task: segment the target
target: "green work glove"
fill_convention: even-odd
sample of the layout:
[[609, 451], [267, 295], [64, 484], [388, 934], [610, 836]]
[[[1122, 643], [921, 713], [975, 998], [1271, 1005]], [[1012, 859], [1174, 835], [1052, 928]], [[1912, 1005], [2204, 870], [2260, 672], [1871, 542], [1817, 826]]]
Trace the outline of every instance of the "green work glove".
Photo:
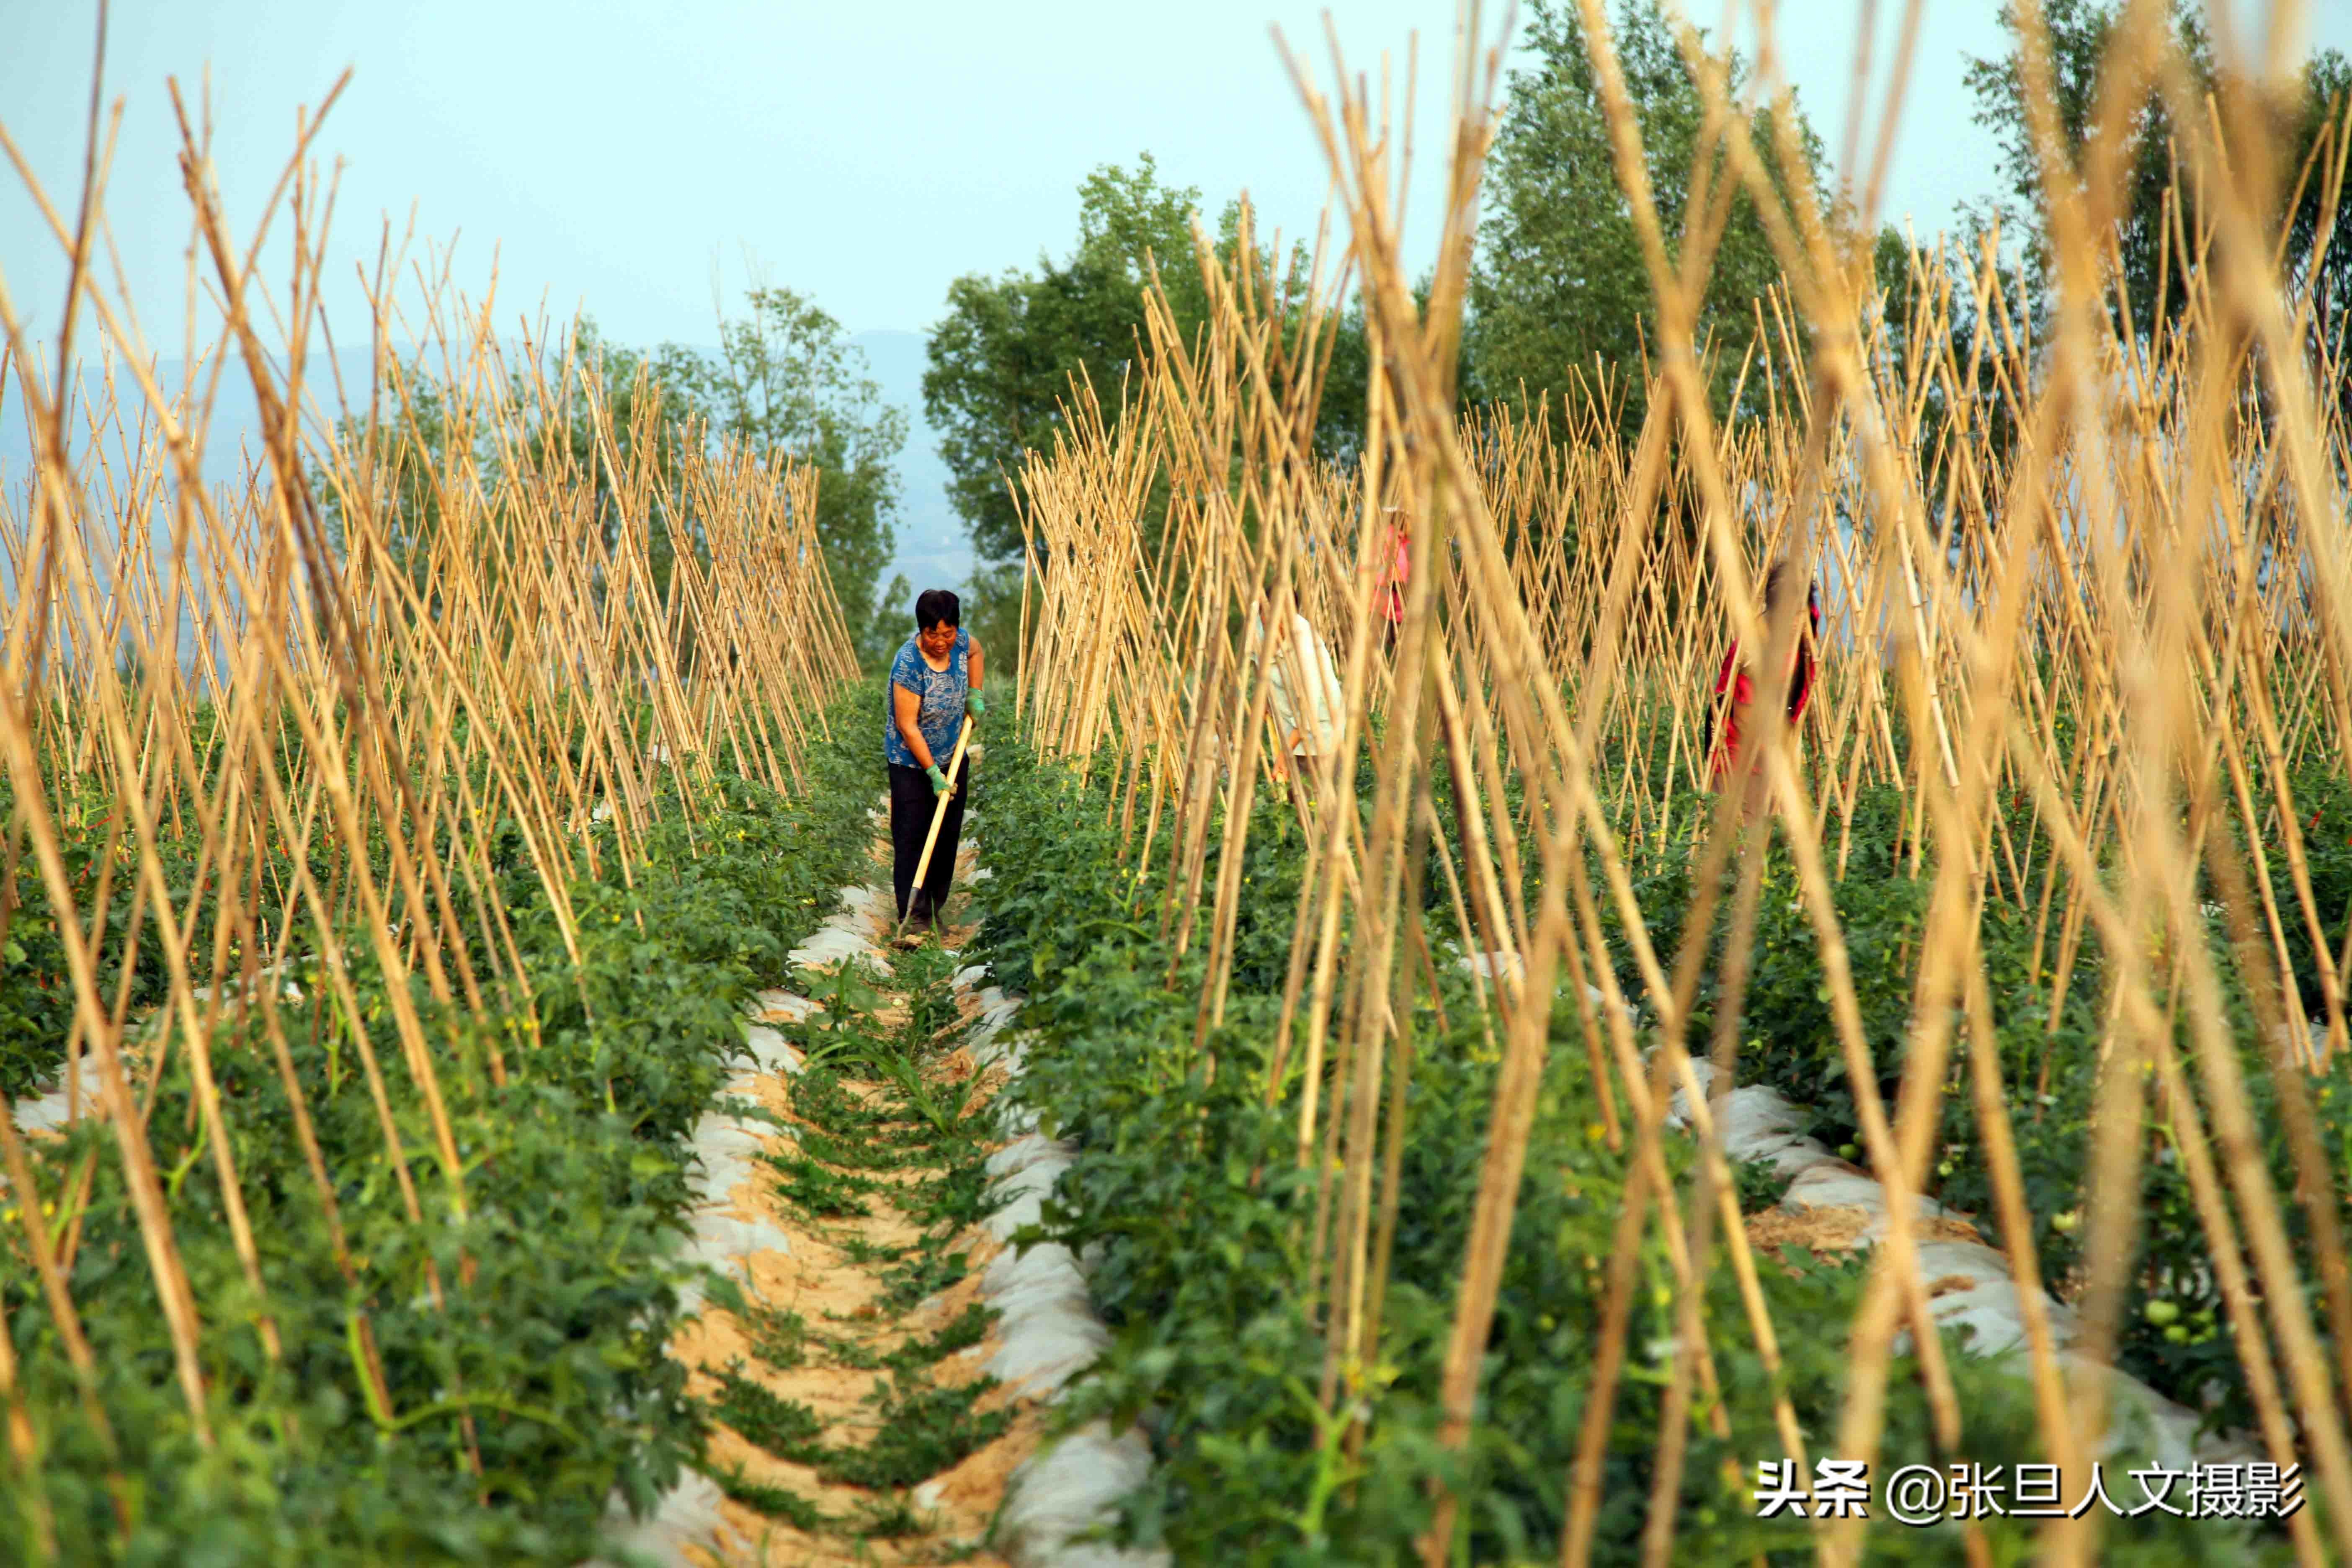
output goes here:
[[972, 690], [968, 693], [967, 707], [971, 716], [977, 718], [985, 716], [986, 706], [982, 693], [978, 690]]
[[926, 770], [936, 794], [943, 795], [949, 793], [950, 785], [946, 775], [935, 763]]

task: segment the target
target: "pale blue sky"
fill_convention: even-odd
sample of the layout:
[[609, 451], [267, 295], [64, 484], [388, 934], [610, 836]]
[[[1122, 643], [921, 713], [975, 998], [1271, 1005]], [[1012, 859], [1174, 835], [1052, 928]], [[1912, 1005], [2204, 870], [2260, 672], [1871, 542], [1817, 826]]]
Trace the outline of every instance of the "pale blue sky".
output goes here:
[[[121, 251], [152, 321], [177, 317], [185, 211], [173, 163], [166, 75], [192, 92], [211, 66], [221, 179], [233, 212], [251, 215], [289, 147], [296, 105], [315, 102], [343, 66], [356, 70], [320, 145], [346, 161], [335, 236], [347, 262], [372, 251], [384, 213], [404, 223], [414, 200], [420, 234], [461, 237], [458, 275], [478, 287], [498, 245], [503, 301], [517, 310], [544, 297], [558, 315], [583, 303], [622, 340], [709, 338], [713, 258], [734, 291], [747, 247], [772, 279], [810, 292], [853, 330], [925, 328], [955, 275], [1027, 263], [1073, 233], [1076, 183], [1095, 164], [1151, 149], [1171, 179], [1201, 187], [1212, 209], [1243, 187], [1286, 229], [1310, 232], [1326, 190], [1321, 153], [1267, 33], [1274, 22], [1324, 63], [1317, 0], [1200, 0], [1176, 8], [1052, 0], [1021, 4], [427, 0], [121, 0], [114, 9], [108, 81], [128, 102], [109, 206]], [[1961, 54], [1996, 49], [1995, 0], [1928, 0], [1887, 210], [1932, 229], [1989, 184], [1990, 145], [1969, 121]], [[0, 0], [0, 116], [56, 195], [68, 198], [78, 173], [94, 6], [89, 0]], [[1351, 63], [1368, 67], [1422, 30], [1421, 208], [1434, 192], [1454, 14], [1447, 0], [1354, 0], [1333, 8]], [[1780, 11], [1785, 68], [1835, 152], [1850, 85], [1860, 0], [1784, 0]], [[0, 177], [0, 266], [21, 306], [51, 320], [62, 274], [14, 179]], [[2352, 5], [2324, 5], [2318, 30], [2352, 42]], [[1902, 7], [1878, 5], [1881, 79]]]
[[[335, 224], [330, 309], [345, 347], [362, 339], [352, 263], [373, 255], [384, 215], [436, 240], [459, 236], [456, 278], [478, 293], [497, 249], [502, 331], [543, 301], [557, 318], [585, 306], [617, 341], [713, 341], [713, 263], [730, 297], [741, 289], [747, 250], [771, 280], [807, 292], [854, 331], [921, 331], [934, 321], [954, 276], [1029, 264], [1074, 235], [1076, 182], [1096, 164], [1153, 151], [1170, 180], [1199, 186], [1211, 211], [1246, 187], [1267, 225], [1311, 236], [1327, 188], [1321, 152], [1267, 31], [1275, 22], [1327, 73], [1319, 0], [1194, 0], [1181, 6], [1107, 5], [1100, 0], [869, 4], [791, 0], [120, 0], [114, 8], [107, 86], [127, 107], [107, 205], [115, 241], [158, 352], [178, 353], [187, 231], [164, 79], [176, 73], [193, 103], [210, 66], [220, 179], [233, 216], [248, 225], [291, 146], [297, 105], [315, 104], [345, 65], [355, 74], [319, 146], [345, 163]], [[1962, 55], [1998, 51], [1997, 0], [1928, 0], [1884, 215], [1930, 233], [1992, 186], [1991, 144], [1970, 122]], [[0, 0], [0, 117], [60, 204], [79, 184], [94, 0]], [[1446, 0], [1347, 0], [1332, 9], [1350, 65], [1364, 69], [1422, 30], [1414, 252], [1428, 258], [1455, 13]], [[1780, 0], [1781, 63], [1835, 156], [1842, 138], [1864, 0]], [[64, 267], [13, 175], [0, 168], [0, 276], [37, 329], [54, 321]], [[2314, 40], [2352, 48], [2352, 2], [2306, 5]], [[1879, 3], [1875, 73], [1882, 90], [1903, 6]]]
[[[335, 236], [347, 259], [372, 252], [383, 214], [438, 238], [461, 234], [458, 276], [479, 286], [497, 244], [506, 303], [588, 308], [621, 340], [709, 337], [713, 259], [737, 289], [747, 247], [772, 279], [808, 291], [854, 330], [925, 328], [955, 275], [1025, 264], [1074, 232], [1076, 183], [1095, 164], [1151, 149], [1173, 181], [1201, 186], [1211, 209], [1246, 186], [1272, 222], [1310, 233], [1327, 188], [1322, 156], [1267, 33], [1274, 22], [1323, 63], [1318, 0], [1200, 0], [1174, 8], [1055, 0], [1000, 4], [758, 0], [121, 0], [114, 8], [108, 89], [128, 100], [109, 207], [121, 253], [152, 319], [177, 318], [185, 231], [163, 81], [176, 73], [191, 94], [211, 67], [221, 179], [233, 213], [252, 214], [290, 145], [296, 105], [315, 102], [345, 65], [356, 74], [320, 144], [346, 161]], [[1997, 49], [1996, 0], [1928, 0], [1885, 213], [1931, 229], [1990, 184], [1990, 144], [1969, 121], [1961, 56]], [[94, 7], [90, 0], [0, 0], [0, 118], [61, 200], [77, 183]], [[1423, 32], [1419, 247], [1426, 252], [1454, 14], [1445, 0], [1351, 0], [1334, 8], [1340, 39], [1359, 67]], [[1864, 0], [1781, 0], [1782, 63], [1834, 153], [1840, 143]], [[63, 271], [14, 179], [0, 170], [0, 270], [36, 321], [52, 319]], [[2305, 5], [2314, 39], [2352, 48], [2352, 3]], [[1876, 5], [1882, 83], [1902, 5]]]

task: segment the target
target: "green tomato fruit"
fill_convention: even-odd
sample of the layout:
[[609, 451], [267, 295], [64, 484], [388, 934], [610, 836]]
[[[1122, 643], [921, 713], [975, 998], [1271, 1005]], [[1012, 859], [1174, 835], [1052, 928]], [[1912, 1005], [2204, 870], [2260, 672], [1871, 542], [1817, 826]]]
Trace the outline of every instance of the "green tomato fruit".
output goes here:
[[2159, 1327], [2173, 1324], [2180, 1317], [2180, 1310], [2176, 1303], [2164, 1300], [2155, 1300], [2147, 1303], [2144, 1309], [2144, 1315], [2147, 1321]]

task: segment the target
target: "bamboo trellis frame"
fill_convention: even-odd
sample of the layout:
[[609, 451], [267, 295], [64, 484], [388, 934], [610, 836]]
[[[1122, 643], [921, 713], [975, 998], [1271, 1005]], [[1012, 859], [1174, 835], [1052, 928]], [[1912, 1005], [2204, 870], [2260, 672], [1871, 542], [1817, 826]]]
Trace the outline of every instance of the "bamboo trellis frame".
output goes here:
[[[44, 357], [0, 288], [0, 410], [33, 434], [32, 471], [0, 475], [0, 550], [8, 588], [0, 648], [0, 753], [16, 813], [0, 881], [1, 930], [37, 880], [66, 947], [74, 1008], [68, 1049], [68, 1121], [102, 1120], [128, 1185], [193, 1433], [212, 1445], [204, 1358], [226, 1336], [255, 1334], [271, 1363], [283, 1349], [237, 1167], [237, 1108], [219, 1092], [215, 1057], [230, 1007], [257, 1010], [345, 1281], [360, 1285], [336, 1193], [359, 1175], [330, 1168], [287, 1045], [291, 1029], [331, 1031], [352, 1046], [408, 1224], [467, 1213], [468, 1185], [441, 1089], [464, 1047], [420, 1017], [410, 978], [441, 1008], [482, 1024], [490, 1078], [503, 1090], [509, 1049], [538, 1049], [539, 993], [571, 977], [523, 972], [492, 847], [509, 824], [575, 958], [577, 854], [597, 869], [593, 822], [610, 814], [614, 872], [629, 878], [657, 817], [707, 820], [719, 770], [793, 791], [822, 706], [856, 665], [815, 531], [816, 469], [710, 440], [657, 458], [658, 387], [634, 387], [634, 426], [618, 432], [603, 372], [532, 330], [517, 349], [426, 268], [405, 309], [394, 289], [405, 261], [388, 247], [368, 284], [375, 349], [369, 396], [340, 420], [304, 370], [324, 338], [320, 279], [331, 194], [309, 161], [313, 115], [281, 185], [294, 261], [273, 289], [228, 232], [199, 132], [180, 116], [199, 272], [224, 307], [223, 324], [180, 387], [159, 385], [131, 302], [108, 293], [48, 195], [6, 146], [72, 271], [70, 306], [92, 328]], [[111, 1433], [69, 1282], [95, 1168], [40, 1165], [0, 1100], [0, 1173], [94, 1431]], [[250, 1304], [199, 1300], [179, 1253], [179, 1213], [152, 1152], [146, 1118], [173, 1058], [184, 1060]], [[219, 374], [249, 380], [263, 425], [238, 484], [208, 482], [203, 452]], [[168, 994], [152, 1021], [128, 1014], [129, 963], [112, 993], [97, 986], [101, 943], [142, 944], [164, 963]], [[383, 975], [400, 1059], [378, 1059], [352, 974], [362, 961]], [[0, 1370], [12, 1445], [21, 1455], [37, 1440], [13, 1357]], [[368, 1399], [383, 1411], [387, 1394], [365, 1307], [352, 1321]], [[394, 1074], [418, 1091], [421, 1132], [394, 1116]], [[194, 865], [191, 886], [170, 885], [164, 858]], [[83, 1058], [95, 1065], [96, 1104], [81, 1096]], [[584, 458], [562, 437], [575, 427], [593, 433]], [[430, 440], [417, 420], [428, 402], [440, 424]], [[459, 1421], [478, 1472], [470, 1413]]]
[[[1706, 247], [1669, 266], [1600, 5], [1579, 5], [1660, 306], [1645, 427], [1622, 436], [1609, 383], [1572, 380], [1564, 400], [1456, 415], [1447, 375], [1498, 54], [1465, 52], [1441, 268], [1423, 309], [1397, 255], [1391, 142], [1356, 78], [1330, 102], [1297, 73], [1346, 206], [1375, 369], [1361, 464], [1342, 474], [1309, 458], [1317, 342], [1333, 307], [1241, 246], [1228, 265], [1200, 246], [1212, 313], [1190, 342], [1158, 302], [1139, 364], [1116, 409], [1075, 386], [1064, 440], [1021, 476], [1035, 604], [1024, 671], [1038, 747], [1116, 781], [1109, 809], [1137, 876], [1159, 886], [1163, 931], [1207, 949], [1198, 1043], [1223, 1012], [1234, 888], [1254, 791], [1275, 777], [1261, 743], [1271, 666], [1245, 629], [1303, 613], [1345, 669], [1346, 739], [1297, 803], [1309, 850], [1266, 1098], [1297, 1097], [1297, 1158], [1321, 1183], [1307, 1258], [1326, 1333], [1325, 1410], [1362, 1394], [1378, 1341], [1404, 1117], [1399, 1018], [1429, 951], [1405, 878], [1433, 833], [1418, 805], [1441, 770], [1465, 808], [1447, 870], [1461, 951], [1488, 955], [1504, 1060], [1446, 1373], [1447, 1440], [1465, 1439], [1539, 1074], [1555, 976], [1569, 974], [1613, 1146], [1622, 1096], [1635, 1152], [1561, 1561], [1588, 1562], [1637, 1246], [1654, 1218], [1674, 1268], [1682, 1316], [1643, 1557], [1664, 1562], [1688, 1419], [1720, 1408], [1709, 1335], [1745, 1334], [1770, 1367], [1779, 1354], [1715, 1126], [1732, 1083], [1761, 854], [1738, 832], [1745, 800], [1792, 847], [1888, 1227], [1851, 1346], [1855, 1370], [1829, 1452], [1867, 1459], [1876, 1449], [1893, 1334], [1928, 1328], [1912, 1216], [1946, 1080], [1968, 1086], [2026, 1314], [2035, 1404], [2048, 1455], [2073, 1468], [2105, 1420], [2103, 1380], [2064, 1374], [2044, 1315], [2009, 1117], [2040, 1086], [2004, 1078], [1978, 953], [1988, 907], [2034, 921], [2036, 969], [2058, 1006], [2085, 936], [2097, 934], [2110, 993], [2103, 1058], [2147, 1066], [2174, 1127], [2272, 1458], [2307, 1464], [2328, 1508], [2290, 1521], [2303, 1562], [2352, 1554], [2352, 1279], [2327, 1198], [2347, 1178], [2315, 1140], [2298, 1079], [2346, 1048], [2347, 957], [2326, 944], [2289, 774], [2315, 759], [2340, 775], [2352, 735], [2351, 437], [2331, 396], [2347, 369], [2280, 280], [2278, 241], [2255, 218], [2264, 132], [2245, 90], [2192, 109], [2169, 37], [2146, 16], [2116, 31], [2107, 70], [2171, 95], [2192, 177], [2231, 191], [2207, 233], [2173, 237], [2189, 309], [2136, 338], [2112, 326], [2106, 234], [2119, 197], [2116, 123], [2051, 212], [2062, 306], [2039, 342], [1987, 252], [1927, 249], [1883, 293], [1819, 216], [1793, 147], [1752, 146], [1715, 61], [1685, 38], [1723, 154], [1694, 172], [1693, 212], [1738, 184], [1763, 209], [1787, 279], [1757, 310], [1765, 331], [1740, 374], [1763, 388], [1764, 415], [1733, 426], [1714, 417], [1692, 322]], [[1790, 739], [1770, 701], [1741, 777], [1711, 805], [1689, 931], [1706, 931], [1719, 872], [1738, 866], [1709, 1102], [1684, 1035], [1702, 953], [1651, 952], [1626, 871], [1665, 842], [1708, 764], [1701, 749], [1715, 671], [1733, 638], [1778, 668], [1796, 617], [1762, 615], [1761, 568], [1782, 559], [1822, 587], [1826, 625], [1816, 695]], [[1833, 900], [1863, 792], [1889, 786], [1906, 805], [1899, 871], [1930, 884], [1909, 1052], [1894, 1102], [1881, 1102]], [[2318, 1255], [2296, 1260], [2263, 1166], [2214, 1153], [2256, 1135], [2203, 945], [2167, 934], [2205, 929], [2192, 868], [2210, 867], [2263, 1026]], [[2111, 1355], [2138, 1199], [2140, 1073], [2101, 1079], [2086, 1274], [2074, 1292], [2094, 1360]], [[1601, 912], [1620, 916], [1662, 1048], [1643, 1061], [1621, 1009]], [[1677, 1191], [1657, 1152], [1672, 1089], [1696, 1108], [1699, 1173]], [[1414, 567], [1393, 637], [1375, 610], [1390, 517], [1410, 530]], [[1914, 1332], [1939, 1443], [1963, 1426], [1933, 1332]], [[1745, 1323], [1704, 1324], [1697, 1285], [1725, 1258], [1738, 1278]], [[2298, 932], [2320, 953], [2325, 1016], [2304, 1018], [2288, 947]], [[2299, 174], [2336, 203], [2351, 141], [2343, 106], [2325, 158]], [[2090, 1561], [2095, 1521], [2051, 1522], [2054, 1561]], [[1858, 1526], [1822, 1525], [1823, 1562], [1857, 1561]], [[1989, 439], [1992, 397], [2021, 435], [2010, 453]], [[1773, 1416], [1791, 1459], [1807, 1449], [1783, 1397]], [[2305, 1311], [2305, 1268], [2323, 1281], [2324, 1326]], [[2000, 802], [2032, 805], [2033, 832], [2020, 841]], [[1423, 1558], [1446, 1559], [1444, 1513]]]

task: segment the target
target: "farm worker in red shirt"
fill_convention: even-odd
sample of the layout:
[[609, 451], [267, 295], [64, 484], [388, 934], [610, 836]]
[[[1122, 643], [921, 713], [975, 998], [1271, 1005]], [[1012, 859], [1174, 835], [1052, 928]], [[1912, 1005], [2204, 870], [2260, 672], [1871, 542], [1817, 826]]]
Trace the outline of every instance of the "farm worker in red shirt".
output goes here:
[[[1717, 731], [1710, 770], [1710, 786], [1719, 788], [1738, 765], [1743, 720], [1748, 715], [1758, 695], [1754, 673], [1735, 639], [1727, 650], [1715, 684], [1711, 727]], [[1821, 631], [1822, 615], [1816, 587], [1809, 581], [1806, 587], [1807, 619], [1795, 640], [1785, 710], [1792, 727], [1801, 716], [1810, 698], [1814, 671], [1813, 647]], [[1781, 606], [1789, 580], [1786, 561], [1772, 566], [1766, 583], [1766, 623]]]
[[1384, 647], [1392, 650], [1403, 618], [1404, 604], [1403, 592], [1410, 576], [1410, 555], [1408, 536], [1403, 525], [1395, 519], [1400, 508], [1391, 505], [1383, 510], [1388, 519], [1386, 548], [1387, 560], [1383, 564], [1375, 607], [1385, 622], [1382, 630]]

